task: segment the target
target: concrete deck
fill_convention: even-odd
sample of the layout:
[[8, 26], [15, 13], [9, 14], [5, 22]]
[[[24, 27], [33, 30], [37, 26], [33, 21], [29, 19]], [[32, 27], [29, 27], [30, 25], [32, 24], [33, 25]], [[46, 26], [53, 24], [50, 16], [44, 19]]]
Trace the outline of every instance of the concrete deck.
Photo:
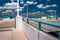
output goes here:
[[26, 36], [24, 34], [21, 30], [17, 30], [13, 28], [6, 28], [4, 29], [0, 29], [0, 40], [27, 40]]

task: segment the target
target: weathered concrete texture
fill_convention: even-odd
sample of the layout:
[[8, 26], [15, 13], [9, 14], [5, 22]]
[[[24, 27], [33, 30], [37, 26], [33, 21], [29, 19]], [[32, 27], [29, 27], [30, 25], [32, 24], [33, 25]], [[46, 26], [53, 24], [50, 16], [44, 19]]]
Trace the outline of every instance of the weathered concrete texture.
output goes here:
[[27, 40], [27, 39], [24, 34], [21, 30], [11, 29], [0, 29], [0, 40]]

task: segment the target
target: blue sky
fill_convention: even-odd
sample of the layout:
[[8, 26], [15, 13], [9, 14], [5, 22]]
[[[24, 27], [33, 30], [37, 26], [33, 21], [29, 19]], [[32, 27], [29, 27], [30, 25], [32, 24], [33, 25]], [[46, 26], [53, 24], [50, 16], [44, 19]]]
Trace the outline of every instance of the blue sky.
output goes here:
[[[41, 11], [45, 12], [46, 15], [48, 9], [49, 10], [56, 10], [58, 12], [56, 12], [59, 17], [60, 15], [60, 0], [19, 0], [21, 1], [19, 2], [23, 1], [25, 3], [19, 5], [21, 6], [21, 7], [25, 5], [23, 4], [26, 4], [27, 1], [31, 2], [32, 1], [35, 3], [36, 2], [38, 3], [34, 4], [29, 4], [28, 6], [28, 10], [29, 14], [31, 12], [37, 12], [38, 11], [43, 12]], [[0, 6], [4, 6], [6, 2], [7, 3], [12, 1], [11, 0], [0, 0]], [[22, 12], [25, 13], [26, 13], [26, 6], [25, 6]], [[55, 5], [53, 4], [58, 5], [56, 7], [52, 7], [52, 5]], [[46, 8], [45, 8], [47, 4], [49, 6], [51, 6]], [[16, 2], [16, 0], [13, 1]], [[41, 6], [42, 3], [42, 8]], [[39, 6], [40, 6], [40, 7], [39, 8]], [[44, 8], [44, 9], [43, 10], [43, 8]]]

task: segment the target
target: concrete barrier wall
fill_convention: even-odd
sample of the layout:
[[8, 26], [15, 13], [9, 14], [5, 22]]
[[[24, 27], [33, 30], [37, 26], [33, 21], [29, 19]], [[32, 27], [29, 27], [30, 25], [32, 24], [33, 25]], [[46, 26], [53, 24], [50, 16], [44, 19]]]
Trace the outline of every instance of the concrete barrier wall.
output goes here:
[[23, 30], [25, 34], [28, 38], [30, 40], [60, 40], [56, 38], [42, 31], [38, 31], [37, 29], [30, 25], [25, 22], [23, 22], [23, 26], [24, 24], [23, 29]]
[[23, 21], [23, 25], [22, 29], [26, 36], [26, 34], [27, 29], [26, 25], [25, 21], [24, 23]]
[[23, 30], [25, 34], [28, 38], [30, 40], [38, 40], [38, 30], [33, 27], [30, 25], [24, 22], [23, 24], [24, 24]]

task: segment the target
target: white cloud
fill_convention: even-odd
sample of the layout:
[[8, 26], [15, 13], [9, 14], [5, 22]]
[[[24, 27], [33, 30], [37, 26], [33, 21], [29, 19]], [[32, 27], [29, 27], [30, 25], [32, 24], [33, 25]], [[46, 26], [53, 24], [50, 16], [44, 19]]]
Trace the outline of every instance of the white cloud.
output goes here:
[[56, 10], [48, 10], [48, 12], [54, 12]]
[[5, 7], [4, 5], [3, 9], [14, 9], [11, 7]]
[[27, 6], [27, 4], [24, 4], [24, 6]]
[[26, 3], [30, 3], [30, 1], [26, 1]]
[[49, 5], [44, 6], [47, 7], [47, 8], [51, 6]]
[[14, 3], [14, 2], [10, 3], [6, 3], [5, 6], [13, 6], [11, 5], [17, 6], [17, 2]]
[[51, 7], [56, 7], [58, 5], [54, 4], [52, 5], [44, 5], [46, 6], [42, 7], [43, 9]]
[[33, 1], [32, 1], [28, 4], [33, 4]]
[[11, 10], [6, 10], [6, 12], [14, 12]]
[[37, 4], [37, 2], [32, 3], [35, 4]]
[[48, 7], [43, 7], [43, 9], [44, 9]]
[[2, 6], [0, 6], [0, 9], [2, 9]]
[[43, 9], [51, 7], [51, 5], [47, 5], [43, 7]]
[[2, 13], [6, 13], [13, 12], [12, 10], [5, 10], [7, 11], [3, 11]]
[[20, 4], [24, 4], [23, 0], [22, 2], [21, 0]]
[[19, 11], [22, 11], [22, 9], [19, 9]]
[[12, 3], [14, 0], [11, 0]]
[[15, 9], [15, 11], [20, 10], [18, 11], [22, 11], [24, 7], [19, 7], [19, 9]]
[[42, 4], [37, 5], [38, 8], [43, 8], [44, 5]]
[[27, 4], [34, 4], [34, 2], [32, 1], [26, 1]]
[[16, 9], [17, 7], [17, 3], [15, 2], [16, 3], [13, 2], [11, 3], [6, 3], [4, 7], [2, 8], [7, 9]]
[[36, 14], [36, 12], [32, 13], [30, 14]]
[[[21, 7], [19, 10], [20, 11], [22, 11]], [[17, 11], [19, 9], [14, 10]]]
[[25, 7], [20, 7], [22, 9]]
[[5, 5], [7, 6], [8, 5], [12, 5], [12, 3], [6, 3]]
[[53, 3], [52, 7], [56, 7], [58, 5], [54, 4]]

